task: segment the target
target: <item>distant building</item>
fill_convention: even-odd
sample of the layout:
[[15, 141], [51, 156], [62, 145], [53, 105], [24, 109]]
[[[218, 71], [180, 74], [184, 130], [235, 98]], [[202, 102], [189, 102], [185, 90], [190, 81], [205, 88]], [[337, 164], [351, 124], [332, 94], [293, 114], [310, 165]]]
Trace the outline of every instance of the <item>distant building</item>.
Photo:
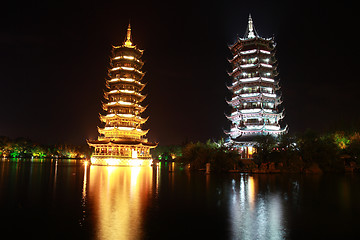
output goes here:
[[141, 70], [143, 63], [140, 59], [144, 51], [139, 49], [131, 42], [131, 28], [129, 23], [126, 39], [122, 46], [114, 46], [112, 50], [112, 55], [110, 63], [109, 75], [110, 79], [106, 80], [107, 89], [104, 93], [105, 102], [102, 104], [105, 115], [100, 114], [100, 120], [105, 123], [105, 127], [98, 127], [99, 136], [97, 140], [88, 140], [88, 145], [96, 148], [91, 158], [91, 163], [97, 165], [150, 165], [152, 161], [152, 157], [150, 153], [150, 149], [156, 147], [156, 143], [149, 143], [145, 136], [149, 130], [142, 130], [141, 125], [145, 123], [148, 118], [143, 118], [139, 115], [147, 108], [139, 104], [146, 98], [141, 93], [145, 85], [142, 81], [144, 74]]
[[228, 103], [232, 108], [232, 113], [227, 117], [231, 122], [230, 131], [224, 132], [229, 136], [228, 143], [234, 145], [241, 153], [243, 158], [252, 158], [256, 137], [260, 135], [270, 135], [277, 136], [286, 132], [288, 127], [281, 127], [280, 122], [284, 117], [284, 109], [280, 106], [282, 102], [278, 82], [278, 75], [275, 54], [275, 45], [274, 38], [263, 38], [259, 36], [255, 29], [251, 16], [249, 14], [248, 25], [244, 38], [238, 38], [236, 42], [229, 47], [234, 57], [229, 61], [232, 66], [232, 72], [228, 74], [232, 79], [232, 85], [227, 87], [233, 94], [232, 98]]

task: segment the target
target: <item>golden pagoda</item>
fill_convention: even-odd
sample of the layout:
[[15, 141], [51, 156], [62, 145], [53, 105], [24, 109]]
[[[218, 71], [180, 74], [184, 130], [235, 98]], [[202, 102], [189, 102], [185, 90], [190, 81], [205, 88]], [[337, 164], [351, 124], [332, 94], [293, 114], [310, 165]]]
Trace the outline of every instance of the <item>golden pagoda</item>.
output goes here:
[[141, 70], [144, 63], [140, 60], [144, 51], [139, 49], [132, 43], [131, 36], [131, 26], [129, 24], [125, 41], [121, 46], [113, 46], [109, 72], [110, 79], [105, 80], [107, 88], [104, 92], [105, 101], [102, 105], [105, 115], [100, 114], [100, 120], [105, 123], [104, 127], [98, 127], [99, 136], [97, 140], [87, 140], [89, 146], [94, 147], [95, 150], [91, 158], [91, 163], [97, 165], [150, 165], [152, 162], [152, 157], [150, 153], [150, 148], [154, 148], [158, 145], [150, 142], [144, 137], [149, 130], [142, 130], [141, 125], [145, 123], [148, 118], [143, 118], [139, 115], [147, 108], [140, 105], [146, 97], [140, 93], [145, 85], [142, 81], [144, 74]]

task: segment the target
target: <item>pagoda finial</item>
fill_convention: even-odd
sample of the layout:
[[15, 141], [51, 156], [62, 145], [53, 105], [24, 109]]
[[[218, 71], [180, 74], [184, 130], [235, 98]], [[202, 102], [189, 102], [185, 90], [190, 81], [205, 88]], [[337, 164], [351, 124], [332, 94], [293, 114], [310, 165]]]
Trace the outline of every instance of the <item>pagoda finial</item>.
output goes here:
[[127, 36], [125, 42], [125, 46], [129, 47], [132, 46], [131, 37], [131, 28], [130, 21], [128, 27], [127, 32]]
[[247, 32], [246, 30], [245, 38], [254, 38], [258, 36], [255, 30], [253, 22], [251, 15], [252, 14], [249, 14], [248, 23]]

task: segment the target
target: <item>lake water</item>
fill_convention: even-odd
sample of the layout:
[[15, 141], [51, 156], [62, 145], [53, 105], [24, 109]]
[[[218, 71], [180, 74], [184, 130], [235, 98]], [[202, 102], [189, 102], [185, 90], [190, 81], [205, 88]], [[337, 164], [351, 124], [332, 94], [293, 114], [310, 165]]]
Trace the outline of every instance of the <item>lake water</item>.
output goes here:
[[166, 163], [156, 167], [112, 167], [90, 166], [81, 161], [53, 160], [36, 161], [26, 160], [0, 160], [0, 209], [1, 223], [0, 227], [2, 239], [34, 238], [39, 239], [354, 239], [360, 235], [360, 176], [356, 174], [288, 175], [211, 174], [207, 175], [201, 172], [190, 172], [178, 166], [174, 172], [169, 172]]

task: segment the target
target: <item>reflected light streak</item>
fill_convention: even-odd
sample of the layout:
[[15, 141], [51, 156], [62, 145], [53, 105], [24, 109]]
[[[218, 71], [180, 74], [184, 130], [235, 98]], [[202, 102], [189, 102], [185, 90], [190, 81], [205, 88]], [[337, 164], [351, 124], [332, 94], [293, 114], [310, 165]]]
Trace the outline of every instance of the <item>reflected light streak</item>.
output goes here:
[[88, 202], [91, 202], [94, 212], [93, 216], [94, 230], [96, 239], [143, 239], [143, 234], [142, 226], [144, 217], [143, 215], [148, 203], [148, 199], [152, 190], [152, 167], [118, 167], [90, 166], [90, 178], [88, 190]]
[[248, 197], [251, 208], [253, 211], [255, 204], [255, 187], [254, 178], [253, 176], [249, 176], [248, 181]]
[[241, 175], [239, 183], [238, 179], [233, 186], [232, 194], [236, 195], [229, 198], [230, 202], [229, 206], [231, 229], [232, 234], [231, 239], [239, 239], [243, 240], [258, 239], [284, 239], [286, 236], [283, 217], [283, 211], [281, 202], [282, 198], [278, 194], [270, 193], [266, 193], [258, 194], [259, 189], [255, 186], [258, 186], [258, 179], [251, 176]]
[[87, 178], [88, 172], [88, 161], [85, 161], [84, 164], [84, 175], [83, 179], [82, 194], [81, 204], [82, 210], [82, 217], [79, 222], [80, 226], [83, 226], [85, 221], [86, 214], [85, 210], [86, 204], [87, 188], [88, 176]]

